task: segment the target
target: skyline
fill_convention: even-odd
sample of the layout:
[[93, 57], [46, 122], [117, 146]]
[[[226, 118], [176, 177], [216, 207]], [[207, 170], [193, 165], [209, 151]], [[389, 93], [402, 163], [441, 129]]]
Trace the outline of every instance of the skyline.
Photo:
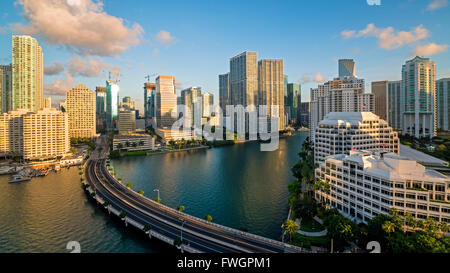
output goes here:
[[[206, 92], [212, 93], [218, 103], [219, 75], [229, 71], [229, 59], [244, 51], [256, 51], [260, 59], [283, 58], [285, 74], [289, 76], [289, 82], [302, 83], [302, 101], [309, 101], [309, 89], [316, 87], [319, 82], [337, 77], [338, 71], [337, 59], [353, 58], [356, 63], [356, 75], [366, 80], [366, 91], [370, 92], [370, 82], [381, 80], [399, 80], [401, 76], [401, 66], [405, 61], [414, 57], [414, 53], [425, 56], [436, 62], [438, 79], [450, 76], [450, 61], [448, 50], [450, 38], [444, 33], [450, 22], [444, 15], [448, 10], [448, 1], [438, 1], [444, 6], [429, 5], [437, 1], [381, 1], [381, 6], [369, 6], [365, 0], [355, 0], [336, 3], [299, 3], [295, 1], [286, 1], [282, 3], [262, 2], [257, 5], [250, 1], [240, 4], [241, 9], [236, 10], [234, 2], [220, 3], [172, 1], [158, 6], [152, 3], [137, 1], [127, 2], [126, 7], [118, 1], [67, 0], [58, 2], [19, 0], [5, 3], [4, 13], [0, 15], [0, 64], [11, 63], [11, 34], [31, 34], [43, 47], [46, 74], [44, 80], [44, 95], [61, 94], [60, 99], [72, 87], [81, 82], [93, 90], [97, 86], [104, 86], [108, 76], [102, 70], [121, 71], [120, 96], [131, 96], [136, 100], [137, 108], [142, 111], [143, 105], [143, 85], [146, 75], [173, 75], [177, 80], [177, 96], [182, 89], [198, 85]], [[84, 29], [76, 39], [66, 34], [78, 30], [71, 25]], [[98, 29], [108, 30], [113, 26], [116, 31], [114, 38], [107, 33], [98, 33]], [[49, 21], [61, 20], [57, 28], [45, 28]], [[94, 28], [98, 37], [89, 37], [85, 34]], [[110, 39], [110, 43], [96, 43], [95, 38]], [[261, 24], [261, 18], [273, 18], [269, 24]], [[36, 15], [48, 12], [51, 7], [53, 13], [47, 13], [46, 20]], [[156, 12], [149, 15], [144, 11], [156, 8]], [[89, 22], [103, 22], [95, 26], [88, 26]], [[65, 14], [67, 19], [62, 18], [57, 14]]]

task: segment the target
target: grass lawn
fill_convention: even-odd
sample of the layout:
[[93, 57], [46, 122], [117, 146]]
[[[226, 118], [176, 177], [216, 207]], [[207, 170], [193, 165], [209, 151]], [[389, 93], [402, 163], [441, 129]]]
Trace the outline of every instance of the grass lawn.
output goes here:
[[325, 227], [313, 219], [302, 219], [301, 223], [300, 230], [308, 232], [319, 232], [324, 230], [325, 228]]
[[292, 244], [301, 247], [308, 248], [312, 246], [314, 246], [328, 248], [330, 247], [330, 240], [327, 236], [315, 237], [309, 237], [296, 233], [292, 235]]

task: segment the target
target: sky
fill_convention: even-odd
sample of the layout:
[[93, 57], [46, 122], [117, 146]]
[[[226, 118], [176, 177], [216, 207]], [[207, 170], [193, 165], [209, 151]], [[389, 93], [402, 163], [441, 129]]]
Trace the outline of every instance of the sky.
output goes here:
[[366, 80], [366, 92], [370, 92], [370, 81], [400, 79], [402, 63], [416, 55], [429, 57], [437, 64], [437, 78], [450, 77], [450, 0], [324, 0], [318, 1], [290, 0], [226, 0], [167, 0], [163, 1], [135, 0], [38, 0], [1, 0], [0, 21], [0, 64], [9, 64], [11, 60], [11, 40], [13, 34], [24, 34], [34, 36], [43, 47], [45, 71], [44, 82], [44, 96], [52, 96], [54, 103], [64, 98], [65, 92], [78, 83], [83, 83], [92, 90], [97, 86], [104, 86], [110, 71], [120, 79], [120, 96], [130, 96], [135, 99], [138, 108], [143, 109], [143, 86], [146, 76], [161, 75], [175, 75], [178, 90], [192, 86], [200, 86], [205, 91], [213, 93], [218, 104], [218, 75], [229, 72], [229, 58], [245, 51], [256, 51], [259, 59], [270, 58], [282, 58], [284, 62], [284, 74], [288, 75], [289, 82], [302, 83], [302, 101], [309, 101], [310, 89], [325, 81], [337, 77], [337, 60], [341, 58], [355, 59], [357, 76]]

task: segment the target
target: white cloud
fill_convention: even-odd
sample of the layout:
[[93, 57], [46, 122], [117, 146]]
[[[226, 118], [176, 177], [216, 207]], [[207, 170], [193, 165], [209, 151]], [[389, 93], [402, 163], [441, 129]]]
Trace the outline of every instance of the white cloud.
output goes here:
[[444, 52], [446, 52], [448, 48], [448, 45], [440, 45], [433, 43], [427, 43], [429, 44], [419, 45], [418, 45], [414, 51], [413, 50], [412, 55], [423, 56], [430, 56], [438, 54]]
[[353, 30], [346, 30], [341, 32], [342, 36], [347, 39], [352, 38], [366, 37], [373, 36], [378, 38], [378, 43], [379, 47], [385, 49], [390, 50], [398, 48], [406, 44], [408, 44], [427, 38], [429, 35], [429, 31], [421, 25], [414, 28], [410, 31], [399, 31], [396, 33], [393, 27], [382, 28], [378, 28], [372, 23], [367, 25], [365, 29], [359, 31]]
[[102, 61], [97, 60], [89, 56], [86, 61], [76, 56], [68, 62], [68, 69], [69, 73], [73, 76], [92, 77], [98, 77], [102, 72], [109, 71], [116, 75], [120, 74], [121, 68], [113, 65], [107, 64]]
[[174, 43], [176, 42], [176, 38], [170, 34], [170, 32], [162, 30], [157, 34], [156, 39], [157, 41], [162, 44], [168, 47]]
[[22, 33], [41, 37], [51, 44], [63, 46], [77, 53], [85, 55], [110, 56], [118, 55], [130, 47], [141, 43], [141, 36], [145, 30], [138, 24], [134, 24], [130, 27], [126, 26], [123, 19], [107, 14], [103, 9], [103, 3], [100, 1], [86, 0], [18, 0], [15, 4], [22, 5], [24, 18], [28, 25], [17, 24], [13, 27], [15, 31]]
[[427, 7], [427, 10], [432, 11], [430, 10], [435, 10], [443, 8], [448, 6], [448, 0], [432, 0]]
[[50, 84], [44, 86], [44, 89], [45, 95], [55, 95], [62, 96], [67, 94], [65, 93], [73, 87], [74, 80], [71, 74], [67, 72], [65, 74], [65, 78], [63, 79], [58, 79], [54, 82]]
[[322, 83], [326, 81], [327, 79], [322, 76], [320, 72], [319, 72], [315, 75], [314, 80], [316, 83]]
[[63, 64], [60, 62], [55, 62], [54, 64], [45, 67], [44, 70], [45, 75], [49, 75], [49, 76], [53, 75], [57, 75], [64, 71], [64, 64]]

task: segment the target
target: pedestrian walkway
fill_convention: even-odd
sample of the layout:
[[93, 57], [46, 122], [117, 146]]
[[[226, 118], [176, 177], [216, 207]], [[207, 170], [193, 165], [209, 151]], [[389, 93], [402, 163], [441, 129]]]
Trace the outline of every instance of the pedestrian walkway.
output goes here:
[[[327, 229], [322, 230], [324, 231], [316, 232], [309, 232], [303, 231], [299, 229], [297, 232], [298, 233], [305, 236], [312, 237], [317, 237], [326, 236], [327, 234]], [[297, 218], [295, 221], [298, 226], [301, 227], [301, 220]]]

